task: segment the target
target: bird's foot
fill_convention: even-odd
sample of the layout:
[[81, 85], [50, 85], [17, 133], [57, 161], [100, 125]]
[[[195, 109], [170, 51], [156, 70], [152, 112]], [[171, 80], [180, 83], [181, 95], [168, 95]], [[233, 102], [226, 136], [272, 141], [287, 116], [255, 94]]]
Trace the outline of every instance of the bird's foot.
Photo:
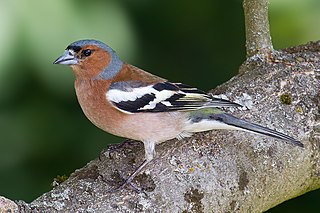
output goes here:
[[[130, 175], [128, 179], [127, 179], [119, 186], [108, 191], [110, 193], [112, 193], [122, 189], [127, 186], [129, 186], [134, 191], [138, 193], [141, 193], [142, 191], [142, 189], [140, 189], [133, 185], [132, 182], [135, 177], [140, 174], [143, 169], [150, 161], [144, 160], [144, 162]], [[117, 178], [119, 178], [118, 176]]]
[[127, 139], [121, 143], [113, 144], [109, 144], [107, 148], [108, 151], [111, 152], [118, 151], [120, 149], [128, 147], [132, 147], [136, 142], [136, 141], [131, 139]]
[[99, 158], [100, 162], [105, 156], [109, 156], [110, 159], [112, 159], [112, 154], [119, 151], [120, 150], [124, 148], [129, 148], [127, 149], [134, 147], [132, 146], [136, 146], [136, 144], [137, 144], [141, 145], [134, 140], [128, 139], [120, 143], [114, 144], [110, 144], [100, 152]]
[[128, 187], [138, 194], [143, 192], [142, 189], [139, 188], [133, 185], [132, 182], [128, 182], [126, 179], [120, 186], [113, 188], [109, 190], [108, 189], [108, 193], [114, 193], [118, 191], [124, 189], [122, 188]]

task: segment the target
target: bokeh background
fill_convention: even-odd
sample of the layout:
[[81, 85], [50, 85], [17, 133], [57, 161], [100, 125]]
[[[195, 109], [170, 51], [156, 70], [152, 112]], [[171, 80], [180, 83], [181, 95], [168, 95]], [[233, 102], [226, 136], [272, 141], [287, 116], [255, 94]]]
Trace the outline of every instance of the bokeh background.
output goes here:
[[[22, 199], [29, 202], [52, 188], [50, 184], [57, 175], [68, 175], [99, 155], [100, 150], [106, 147], [108, 143], [116, 143], [124, 140], [103, 132], [91, 124], [84, 116], [77, 102], [73, 86], [73, 75], [69, 68], [52, 64], [68, 44], [76, 40], [86, 38], [95, 38], [105, 42], [115, 49], [120, 57], [126, 61], [171, 80], [197, 86], [204, 90], [208, 90], [226, 81], [236, 74], [240, 65], [245, 59], [244, 19], [241, 0], [203, 0], [199, 1], [177, 0], [173, 1], [167, 0], [158, 1], [142, 0], [57, 0], [53, 1], [31, 0], [0, 0], [0, 176], [0, 194], [14, 200]], [[271, 31], [274, 47], [278, 49], [320, 39], [320, 0], [270, 0], [270, 19]], [[267, 212], [320, 212], [320, 192], [317, 190], [287, 202]]]

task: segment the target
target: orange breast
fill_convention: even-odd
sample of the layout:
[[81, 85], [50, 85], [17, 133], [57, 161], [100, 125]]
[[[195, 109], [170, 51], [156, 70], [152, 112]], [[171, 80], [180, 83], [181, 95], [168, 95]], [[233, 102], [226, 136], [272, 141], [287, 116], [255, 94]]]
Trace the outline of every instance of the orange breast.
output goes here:
[[145, 141], [154, 141], [156, 144], [176, 137], [181, 133], [186, 119], [183, 113], [178, 112], [174, 113], [162, 112], [164, 113], [145, 113], [127, 114], [120, 111], [113, 107], [111, 103], [108, 102], [105, 95], [108, 87], [108, 83], [104, 81], [94, 80], [76, 80], [75, 85], [78, 100], [85, 115], [93, 124], [105, 131], [115, 135], [136, 140]]
[[105, 131], [115, 135], [136, 140], [147, 141], [162, 142], [174, 138], [181, 133], [186, 119], [183, 113], [178, 112], [174, 113], [162, 112], [164, 113], [142, 113], [128, 114], [120, 111], [113, 106], [106, 98], [106, 93], [112, 81], [120, 81], [141, 80], [142, 76], [148, 77], [144, 80], [151, 83], [155, 82], [164, 81], [166, 80], [150, 74], [146, 74], [140, 69], [127, 64], [126, 64], [115, 78], [111, 80], [98, 79], [94, 80], [90, 78], [77, 78], [75, 85], [78, 100], [84, 113], [89, 120], [98, 127]]
[[86, 80], [75, 80], [75, 86], [76, 92], [79, 103], [84, 113], [89, 120], [98, 127], [105, 131], [120, 136], [122, 136], [115, 130], [119, 129], [119, 121], [123, 119], [124, 113], [117, 110], [108, 102], [105, 95], [108, 87], [109, 83], [105, 81], [84, 79]]

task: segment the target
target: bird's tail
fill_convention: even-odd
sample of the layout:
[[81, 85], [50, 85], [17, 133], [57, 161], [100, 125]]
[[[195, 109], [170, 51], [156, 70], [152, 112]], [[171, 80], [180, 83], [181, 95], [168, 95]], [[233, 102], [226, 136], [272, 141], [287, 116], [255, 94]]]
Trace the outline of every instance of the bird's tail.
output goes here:
[[225, 113], [216, 113], [218, 114], [212, 113], [214, 114], [207, 115], [206, 118], [194, 122], [193, 125], [205, 126], [200, 123], [206, 122], [205, 127], [206, 125], [207, 130], [212, 129], [229, 129], [246, 131], [258, 134], [260, 134], [280, 139], [288, 142], [300, 147], [304, 147], [304, 145], [299, 141], [294, 138], [282, 133], [257, 124], [252, 123], [235, 117], [229, 114]]

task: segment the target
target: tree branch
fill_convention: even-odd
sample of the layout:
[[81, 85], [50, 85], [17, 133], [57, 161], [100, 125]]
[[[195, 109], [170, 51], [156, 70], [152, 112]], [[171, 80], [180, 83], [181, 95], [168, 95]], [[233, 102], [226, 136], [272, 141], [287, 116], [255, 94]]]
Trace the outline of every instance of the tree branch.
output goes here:
[[[232, 100], [237, 101], [245, 105], [250, 109], [234, 109], [234, 115], [259, 123], [286, 133], [299, 139], [304, 143], [305, 148], [296, 147], [278, 140], [267, 137], [258, 136], [244, 132], [222, 130], [196, 134], [191, 138], [181, 141], [173, 140], [160, 144], [157, 148], [157, 157], [151, 164], [147, 166], [146, 171], [135, 178], [134, 183], [144, 191], [139, 193], [127, 188], [110, 193], [110, 189], [118, 185], [144, 160], [143, 146], [140, 142], [130, 143], [116, 151], [103, 151], [100, 157], [88, 163], [85, 167], [74, 172], [69, 179], [29, 204], [19, 201], [15, 207], [21, 211], [50, 212], [133, 212], [141, 211], [148, 212], [206, 212], [262, 212], [284, 201], [320, 187], [320, 103], [320, 42], [277, 52], [272, 61], [251, 60], [242, 65], [242, 69], [248, 71], [235, 77], [212, 91], [215, 94], [224, 94]], [[286, 98], [291, 97], [291, 102], [281, 98], [285, 94]]]
[[268, 16], [268, 8], [269, 0], [244, 0], [243, 2], [244, 14], [245, 18], [246, 40], [246, 46], [247, 58], [257, 54], [261, 54], [262, 56], [267, 57], [273, 51], [273, 47], [270, 34]]

